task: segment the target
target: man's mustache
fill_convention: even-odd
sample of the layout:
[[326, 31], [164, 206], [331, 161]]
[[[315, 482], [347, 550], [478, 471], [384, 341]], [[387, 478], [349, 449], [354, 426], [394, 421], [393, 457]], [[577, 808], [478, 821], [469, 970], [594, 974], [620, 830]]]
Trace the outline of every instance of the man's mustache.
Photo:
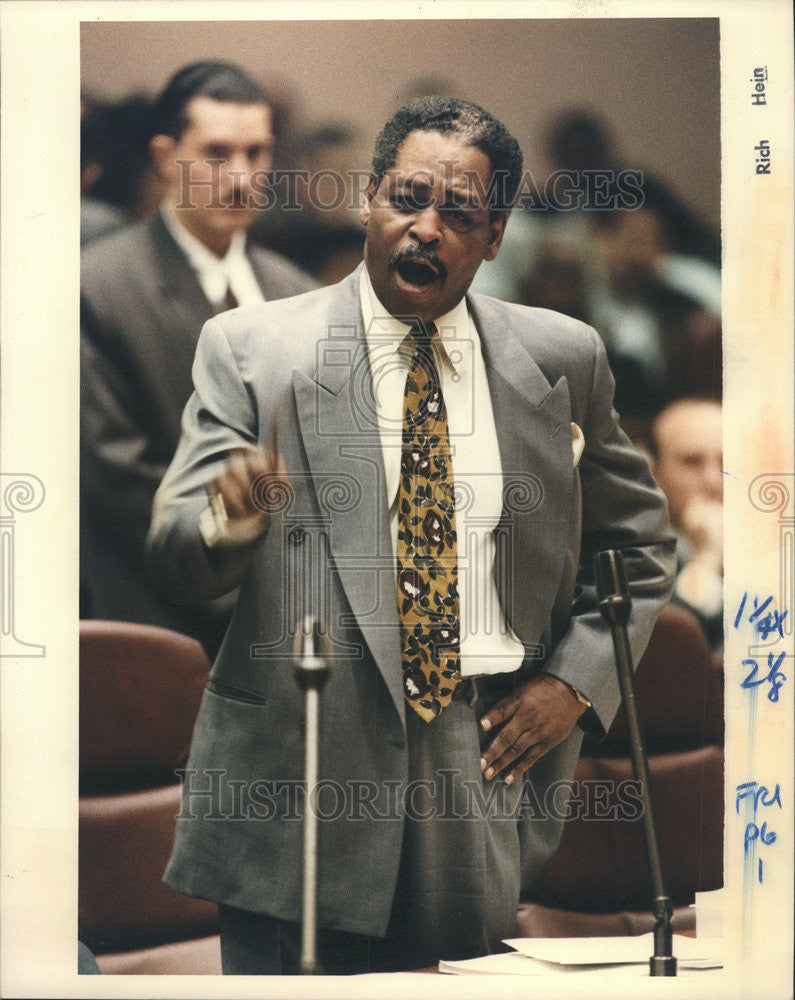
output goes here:
[[392, 255], [390, 259], [390, 266], [395, 267], [399, 266], [403, 261], [424, 261], [431, 265], [437, 272], [441, 278], [445, 278], [447, 273], [446, 267], [435, 252], [422, 245], [406, 247]]

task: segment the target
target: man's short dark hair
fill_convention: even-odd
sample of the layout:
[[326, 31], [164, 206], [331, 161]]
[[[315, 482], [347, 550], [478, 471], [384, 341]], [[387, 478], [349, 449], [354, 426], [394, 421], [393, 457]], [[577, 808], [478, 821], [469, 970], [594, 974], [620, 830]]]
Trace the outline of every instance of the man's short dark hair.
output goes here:
[[232, 63], [217, 61], [200, 61], [182, 68], [174, 74], [154, 103], [151, 122], [151, 135], [162, 134], [179, 140], [188, 124], [186, 109], [188, 104], [197, 97], [207, 97], [215, 101], [242, 104], [268, 104], [267, 97], [261, 86], [240, 67]]
[[408, 136], [415, 131], [434, 132], [459, 138], [466, 145], [477, 148], [489, 158], [492, 170], [488, 194], [489, 208], [493, 216], [508, 213], [513, 203], [521, 180], [523, 159], [518, 143], [504, 125], [490, 113], [474, 103], [445, 96], [427, 96], [411, 100], [396, 111], [383, 127], [376, 140], [372, 164], [372, 171], [377, 189], [388, 170], [394, 167], [401, 147]]

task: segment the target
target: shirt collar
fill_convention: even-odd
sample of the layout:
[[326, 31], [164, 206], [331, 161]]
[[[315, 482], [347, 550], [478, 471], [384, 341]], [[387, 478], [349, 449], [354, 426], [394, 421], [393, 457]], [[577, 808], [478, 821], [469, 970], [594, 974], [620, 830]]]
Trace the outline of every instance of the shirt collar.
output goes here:
[[[375, 350], [383, 358], [385, 354], [395, 354], [405, 350], [404, 345], [411, 327], [391, 315], [381, 303], [375, 293], [365, 264], [361, 269], [360, 296], [368, 352], [372, 356]], [[438, 334], [434, 339], [444, 364], [453, 373], [460, 373], [466, 352], [452, 350], [452, 343], [457, 339], [470, 336], [474, 330], [465, 300], [463, 297], [452, 309], [434, 321]]]
[[197, 238], [185, 228], [179, 220], [173, 204], [170, 200], [166, 199], [160, 205], [161, 214], [168, 231], [183, 251], [194, 269], [204, 273], [221, 270], [228, 271], [229, 265], [245, 256], [246, 233], [241, 229], [233, 233], [229, 249], [223, 258], [217, 256]]

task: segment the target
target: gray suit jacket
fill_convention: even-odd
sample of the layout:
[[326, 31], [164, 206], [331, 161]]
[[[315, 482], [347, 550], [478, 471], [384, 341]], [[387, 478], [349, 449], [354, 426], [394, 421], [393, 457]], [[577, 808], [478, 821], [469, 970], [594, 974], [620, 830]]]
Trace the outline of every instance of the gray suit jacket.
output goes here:
[[[301, 830], [298, 785], [303, 775], [302, 696], [293, 678], [291, 634], [298, 616], [310, 610], [328, 624], [333, 644], [332, 675], [323, 697], [322, 774], [328, 791], [321, 831], [320, 923], [347, 930], [384, 933], [397, 874], [403, 819], [389, 795], [408, 779], [394, 572], [384, 474], [355, 274], [338, 285], [290, 300], [235, 311], [205, 324], [194, 365], [195, 392], [186, 408], [182, 441], [156, 498], [149, 543], [151, 565], [170, 592], [192, 601], [213, 598], [241, 585], [234, 616], [211, 675], [195, 732], [176, 844], [167, 879], [183, 891], [293, 920], [300, 917]], [[593, 701], [592, 725], [607, 728], [619, 704], [610, 636], [599, 615], [591, 570], [592, 554], [607, 546], [624, 552], [633, 600], [631, 639], [636, 658], [641, 655], [656, 615], [671, 591], [674, 544], [664, 501], [645, 464], [620, 430], [611, 403], [613, 386], [601, 341], [592, 329], [560, 315], [472, 295], [469, 300], [485, 359], [504, 475], [504, 508], [498, 528], [495, 574], [505, 616], [526, 648], [528, 660], [579, 688]], [[268, 441], [273, 424], [292, 481], [262, 539], [230, 549], [207, 549], [200, 537], [198, 521], [206, 502], [203, 485], [230, 447]], [[561, 823], [530, 824], [520, 832], [526, 849], [525, 879], [530, 881], [551, 857]], [[576, 734], [526, 775], [542, 785], [571, 777], [580, 741]], [[583, 429], [586, 447], [578, 468], [572, 469], [571, 421]]]
[[[190, 373], [200, 328], [214, 312], [184, 254], [166, 229], [159, 212], [147, 220], [125, 228], [93, 244], [84, 252], [81, 265], [81, 583], [91, 616], [159, 624], [197, 635], [226, 626], [230, 609], [228, 601], [203, 609], [178, 608], [155, 591], [145, 574], [143, 552], [154, 494], [178, 444], [182, 411], [193, 389]], [[315, 283], [285, 259], [258, 248], [249, 248], [249, 259], [267, 300], [282, 298], [316, 288]]]

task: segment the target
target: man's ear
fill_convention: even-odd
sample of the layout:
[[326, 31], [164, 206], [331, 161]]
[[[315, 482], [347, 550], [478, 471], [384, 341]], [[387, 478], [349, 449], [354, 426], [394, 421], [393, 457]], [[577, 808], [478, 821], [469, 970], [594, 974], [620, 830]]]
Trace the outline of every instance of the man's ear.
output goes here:
[[491, 261], [496, 257], [502, 241], [509, 214], [504, 213], [491, 219], [489, 223], [489, 242], [484, 253], [484, 260]]
[[372, 210], [372, 203], [376, 193], [375, 177], [371, 175], [362, 198], [362, 202], [359, 211], [359, 218], [363, 225], [367, 226]]
[[169, 182], [173, 180], [177, 172], [177, 166], [174, 159], [176, 141], [170, 136], [162, 134], [157, 134], [150, 139], [149, 149], [152, 163], [157, 174], [162, 180]]

